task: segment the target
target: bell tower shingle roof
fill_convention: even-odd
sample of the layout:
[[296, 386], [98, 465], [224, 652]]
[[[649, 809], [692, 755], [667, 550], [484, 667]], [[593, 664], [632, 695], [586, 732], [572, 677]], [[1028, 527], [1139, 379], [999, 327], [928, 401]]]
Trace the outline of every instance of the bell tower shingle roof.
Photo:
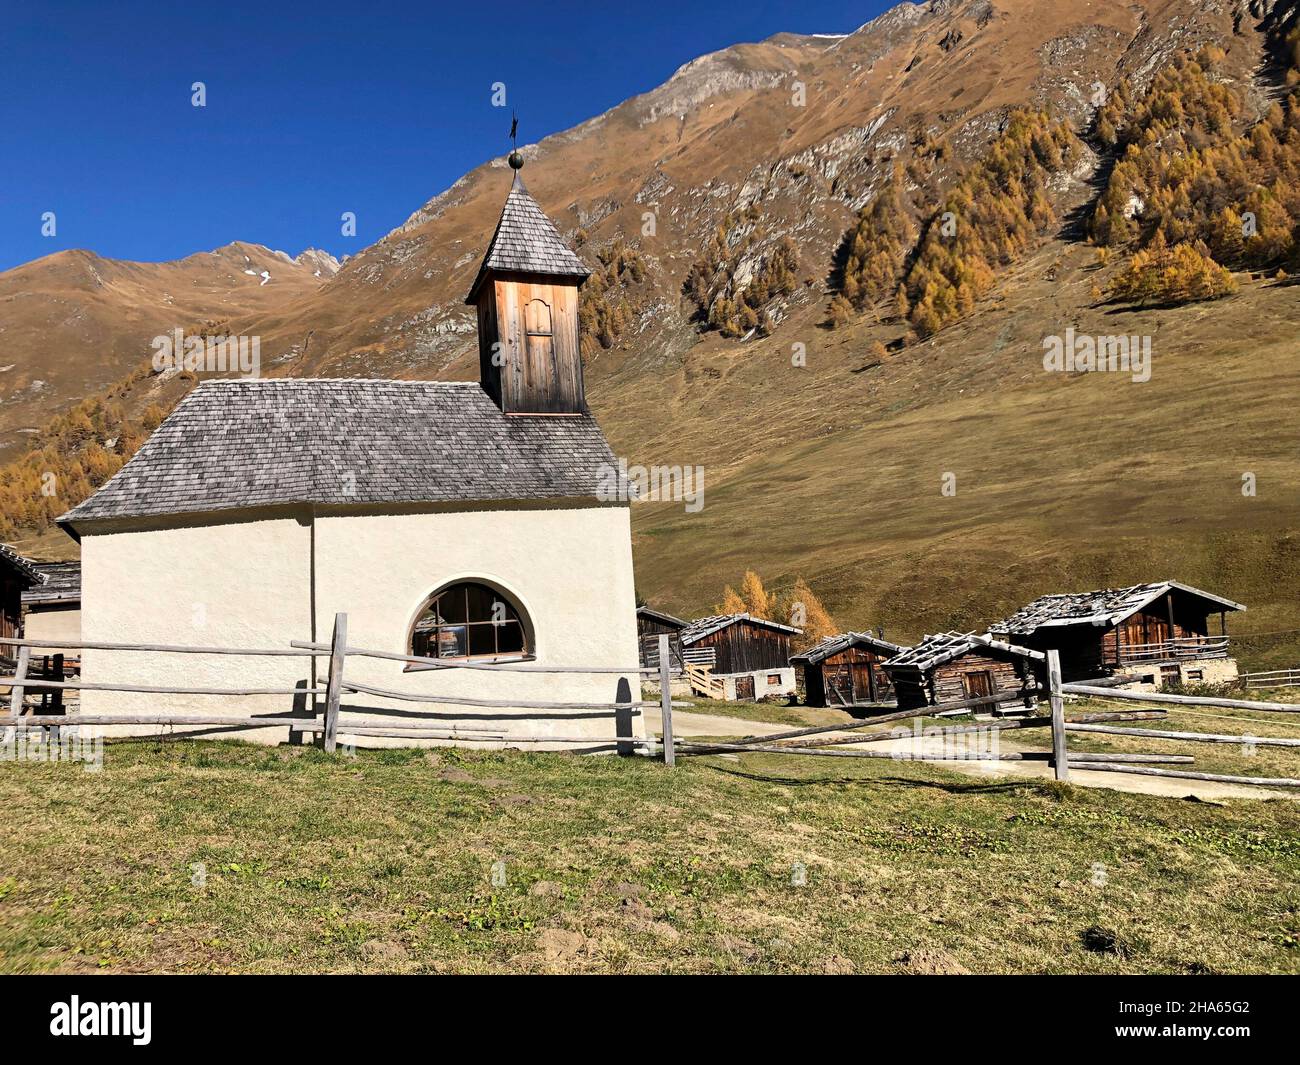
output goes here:
[[527, 190], [517, 170], [501, 216], [466, 302], [474, 303], [480, 286], [489, 271], [529, 273], [585, 279], [591, 272], [578, 256], [566, 245], [553, 224]]

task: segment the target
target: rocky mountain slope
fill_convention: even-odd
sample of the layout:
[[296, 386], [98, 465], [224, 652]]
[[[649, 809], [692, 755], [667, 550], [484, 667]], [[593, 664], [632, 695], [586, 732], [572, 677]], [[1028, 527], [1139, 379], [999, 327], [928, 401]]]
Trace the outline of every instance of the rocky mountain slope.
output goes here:
[[[639, 590], [654, 602], [682, 612], [708, 609], [748, 565], [780, 588], [802, 573], [844, 625], [883, 625], [901, 637], [984, 622], [1044, 591], [1177, 576], [1253, 604], [1248, 626], [1260, 633], [1300, 626], [1300, 606], [1279, 589], [1299, 586], [1294, 362], [1298, 288], [1270, 276], [1240, 272], [1237, 293], [1215, 302], [1153, 308], [1116, 306], [1098, 298], [1120, 264], [1102, 262], [1085, 240], [1086, 219], [1113, 162], [1089, 127], [1121, 80], [1139, 94], [1163, 69], [1209, 44], [1222, 50], [1216, 74], [1242, 103], [1234, 124], [1246, 131], [1284, 95], [1283, 33], [1296, 19], [1292, 0], [937, 0], [897, 7], [845, 37], [780, 36], [697, 58], [657, 89], [525, 150], [527, 186], [598, 273], [584, 292], [591, 309], [586, 355], [589, 398], [618, 451], [632, 462], [705, 466], [706, 504], [697, 512], [663, 502], [634, 510]], [[504, 158], [492, 159], [425, 204], [403, 225], [290, 304], [231, 316], [233, 331], [261, 335], [265, 372], [317, 376], [471, 377], [475, 372], [474, 319], [462, 302], [510, 184]], [[1047, 109], [1082, 139], [1047, 185], [1051, 217], [956, 324], [919, 340], [887, 305], [869, 308], [833, 330], [826, 325], [849, 226], [894, 179], [918, 222], [1006, 130], [1009, 113], [1023, 107]], [[693, 298], [690, 277], [712, 243], [723, 249], [726, 292], [752, 287], [790, 245], [797, 265], [763, 307], [763, 325], [729, 336], [705, 327], [711, 311]], [[1076, 332], [1152, 336], [1154, 372], [1144, 384], [1116, 374], [1044, 373], [1043, 337]], [[1289, 654], [1286, 633], [1253, 646], [1258, 657]], [[1243, 475], [1254, 475], [1258, 493], [1242, 495]], [[136, 398], [156, 402], [156, 385]]]

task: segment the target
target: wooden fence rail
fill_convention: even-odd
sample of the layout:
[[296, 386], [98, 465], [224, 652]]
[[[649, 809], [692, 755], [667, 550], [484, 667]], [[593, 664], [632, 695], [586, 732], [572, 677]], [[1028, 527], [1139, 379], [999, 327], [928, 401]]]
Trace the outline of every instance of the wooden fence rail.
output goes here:
[[[348, 655], [394, 660], [432, 671], [455, 669], [513, 672], [620, 675], [632, 681], [646, 671], [639, 667], [554, 666], [535, 663], [496, 663], [456, 662], [348, 646], [347, 614], [338, 613], [330, 643], [292, 641], [286, 648], [247, 648], [91, 641], [0, 639], [0, 645], [17, 647], [15, 676], [0, 678], [0, 688], [9, 686], [9, 717], [0, 717], [0, 728], [25, 730], [73, 726], [152, 726], [203, 730], [286, 727], [292, 738], [314, 734], [325, 751], [336, 751], [339, 731], [348, 735], [530, 745], [548, 743], [600, 748], [616, 745], [620, 751], [653, 750], [658, 741], [626, 734], [626, 722], [610, 736], [522, 735], [505, 730], [451, 724], [437, 715], [415, 713], [402, 720], [385, 720], [382, 716], [356, 721], [340, 719], [344, 693], [351, 692], [423, 704], [531, 710], [588, 710], [639, 717], [644, 707], [659, 705], [671, 730], [671, 708], [691, 703], [674, 703], [665, 692], [660, 703], [633, 699], [629, 685], [621, 685], [617, 696], [609, 701], [495, 699], [394, 690], [346, 678], [344, 669]], [[31, 675], [32, 648], [56, 647], [84, 650], [215, 655], [281, 656], [312, 659], [329, 656], [326, 686], [210, 687], [51, 679]], [[23, 714], [25, 696], [31, 688], [60, 692], [66, 689], [168, 695], [324, 697], [320, 710], [260, 716], [152, 713], [79, 715]], [[666, 759], [672, 763], [670, 735]]]
[[[1097, 723], [1068, 723], [1061, 719], [1059, 750], [1057, 743], [1057, 729], [1053, 728], [1053, 747], [1059, 763], [1079, 765], [1083, 759], [1093, 759], [1094, 767], [1109, 772], [1179, 778], [1212, 782], [1286, 788], [1300, 787], [1300, 778], [1267, 778], [1177, 770], [1158, 769], [1148, 765], [1132, 764], [1144, 760], [1132, 755], [1116, 757], [1113, 761], [1125, 763], [1100, 765], [1095, 755], [1071, 755], [1066, 751], [1065, 740], [1067, 732], [1123, 735], [1188, 742], [1253, 744], [1257, 746], [1300, 747], [1300, 739], [1169, 731], [1139, 728], [1133, 729]], [[1055, 724], [1057, 707], [1064, 693], [1163, 706], [1203, 706], [1274, 713], [1300, 713], [1300, 704], [1292, 704], [1182, 695], [1159, 692], [1135, 692], [1089, 684], [1062, 684], [1056, 652], [1049, 651], [1049, 687]], [[1057, 768], [1057, 778], [1067, 780]]]
[[1245, 689], [1258, 688], [1300, 687], [1300, 668], [1245, 673], [1239, 674], [1238, 679]]

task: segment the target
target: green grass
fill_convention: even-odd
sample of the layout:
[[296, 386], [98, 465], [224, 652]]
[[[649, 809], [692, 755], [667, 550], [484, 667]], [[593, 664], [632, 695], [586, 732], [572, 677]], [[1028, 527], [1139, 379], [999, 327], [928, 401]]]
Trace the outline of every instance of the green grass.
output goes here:
[[[331, 757], [306, 748], [269, 749], [229, 742], [110, 744], [100, 774], [67, 764], [0, 763], [5, 832], [0, 837], [0, 971], [293, 971], [894, 972], [959, 967], [980, 972], [1300, 972], [1300, 816], [1293, 801], [1199, 803], [1034, 782], [978, 780], [917, 764], [763, 756], [683, 758], [674, 771], [641, 758], [406, 750]], [[1093, 925], [1114, 930], [1119, 953], [1094, 953], [1081, 939]]]

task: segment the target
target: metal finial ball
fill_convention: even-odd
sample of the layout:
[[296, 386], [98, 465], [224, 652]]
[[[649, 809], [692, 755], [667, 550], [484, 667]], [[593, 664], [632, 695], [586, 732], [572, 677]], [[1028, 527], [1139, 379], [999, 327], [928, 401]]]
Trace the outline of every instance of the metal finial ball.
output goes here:
[[521, 153], [516, 149], [511, 152], [507, 160], [511, 168], [517, 171], [523, 167], [524, 163], [524, 159]]

